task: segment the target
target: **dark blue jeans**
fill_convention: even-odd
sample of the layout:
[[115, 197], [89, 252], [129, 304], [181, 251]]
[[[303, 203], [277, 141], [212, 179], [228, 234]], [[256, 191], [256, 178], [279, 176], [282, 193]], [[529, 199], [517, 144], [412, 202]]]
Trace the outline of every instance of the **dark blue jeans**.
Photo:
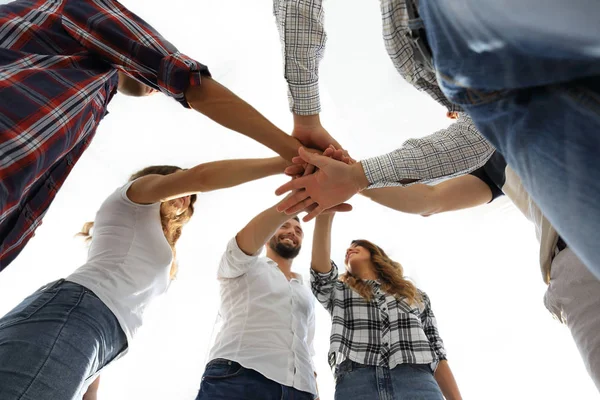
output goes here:
[[84, 384], [85, 380], [114, 359], [126, 346], [127, 340], [115, 316], [97, 296], [81, 285], [61, 280], [39, 290], [24, 300], [0, 320], [0, 400], [79, 400], [87, 388]]
[[285, 386], [271, 380], [254, 370], [245, 368], [238, 363], [233, 361], [222, 359], [215, 359], [208, 363], [202, 378], [201, 388], [196, 400], [314, 400], [315, 397], [310, 393], [304, 392], [291, 387]]
[[336, 367], [336, 381], [335, 400], [361, 400], [365, 399], [374, 400], [444, 400], [442, 394], [429, 365], [415, 364], [401, 364], [392, 369], [365, 365], [346, 360]]
[[448, 98], [468, 112], [481, 132], [503, 155], [522, 180], [525, 187], [550, 221], [569, 245], [595, 275], [600, 278], [600, 137], [600, 25], [598, 21], [600, 2], [585, 0], [505, 0], [419, 0], [419, 9], [432, 50], [439, 84]]

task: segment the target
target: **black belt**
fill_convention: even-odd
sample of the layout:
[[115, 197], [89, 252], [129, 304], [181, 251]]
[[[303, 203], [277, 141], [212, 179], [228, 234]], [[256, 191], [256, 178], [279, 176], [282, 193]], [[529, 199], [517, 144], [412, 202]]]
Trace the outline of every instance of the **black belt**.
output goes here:
[[561, 250], [562, 251], [567, 248], [567, 245], [565, 241], [559, 235], [558, 240], [556, 246], [560, 253]]

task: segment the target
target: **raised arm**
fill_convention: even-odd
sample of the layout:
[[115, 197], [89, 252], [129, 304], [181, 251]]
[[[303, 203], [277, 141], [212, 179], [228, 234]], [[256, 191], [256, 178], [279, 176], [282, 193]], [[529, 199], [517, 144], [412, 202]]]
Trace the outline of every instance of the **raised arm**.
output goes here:
[[236, 240], [239, 247], [245, 254], [252, 255], [258, 252], [275, 233], [280, 226], [294, 216], [276, 211], [277, 204], [265, 210], [250, 221], [236, 236]]
[[402, 147], [387, 154], [361, 161], [362, 166], [370, 188], [388, 186], [397, 186], [414, 182], [425, 183], [439, 179], [463, 175], [483, 166], [495, 150], [479, 133], [470, 117], [462, 112], [457, 121], [448, 127], [423, 138], [410, 139], [404, 143]]
[[273, 9], [283, 49], [284, 75], [288, 85], [288, 96], [290, 109], [294, 114], [303, 116], [319, 114], [321, 110], [318, 82], [318, 73], [319, 63], [322, 58], [327, 37], [324, 28], [324, 16], [321, 0], [274, 0]]
[[243, 159], [225, 160], [201, 164], [188, 170], [184, 170], [168, 175], [149, 175], [138, 179], [130, 187], [127, 194], [131, 201], [142, 204], [147, 204], [183, 196], [191, 193], [211, 191], [231, 187], [268, 176], [282, 173], [287, 163], [280, 157], [263, 159]]
[[397, 186], [363, 190], [361, 194], [382, 205], [402, 212], [427, 216], [444, 212], [465, 209], [488, 203], [492, 198], [492, 193], [489, 186], [477, 177], [470, 175], [460, 176], [433, 186], [422, 184], [416, 184], [406, 187]]
[[323, 57], [325, 44], [327, 38], [324, 28], [324, 14], [321, 0], [274, 0], [274, 12], [283, 50], [284, 76], [288, 84], [288, 97], [290, 110], [293, 114], [294, 129], [291, 134], [306, 146], [322, 150], [332, 144], [338, 148], [342, 147], [328, 132], [321, 124], [319, 115], [321, 108], [319, 90], [319, 64]]
[[[289, 160], [296, 154], [300, 143], [279, 129], [243, 100], [211, 78], [208, 67], [197, 61], [180, 53], [177, 48], [159, 34], [153, 27], [116, 1], [106, 0], [101, 2], [71, 1], [65, 3], [62, 22], [64, 30], [84, 47], [122, 72], [120, 77], [122, 82], [128, 76], [140, 83], [173, 98], [186, 108], [192, 108], [224, 126], [247, 136], [263, 144]], [[135, 89], [127, 91], [131, 94], [148, 92]], [[128, 86], [135, 86], [128, 82]]]
[[331, 232], [334, 213], [325, 213], [317, 217], [315, 224], [313, 236], [312, 252], [311, 269], [319, 273], [326, 273], [330, 272], [332, 268], [331, 261]]

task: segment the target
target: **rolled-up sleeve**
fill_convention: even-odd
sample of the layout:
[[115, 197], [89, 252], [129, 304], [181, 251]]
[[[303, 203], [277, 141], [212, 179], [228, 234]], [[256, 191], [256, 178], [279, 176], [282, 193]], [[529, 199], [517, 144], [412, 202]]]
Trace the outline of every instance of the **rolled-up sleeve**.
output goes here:
[[323, 57], [324, 49], [327, 38], [324, 28], [324, 14], [321, 0], [273, 0], [273, 9], [282, 45], [284, 68], [284, 75], [288, 84], [288, 95], [290, 110], [294, 113], [300, 115], [311, 115], [318, 114], [321, 110], [318, 75], [319, 69], [319, 64]]
[[419, 183], [426, 183], [441, 179], [463, 175], [483, 166], [495, 151], [494, 147], [480, 134], [470, 117], [466, 113], [461, 113], [458, 120], [447, 128], [443, 129], [423, 138], [410, 139], [404, 143], [402, 147], [389, 153], [361, 161], [366, 177], [370, 184], [369, 188], [374, 188], [390, 186], [402, 186], [401, 181], [406, 180], [414, 180]]
[[115, 67], [123, 71], [137, 80], [173, 98], [185, 107], [189, 108], [184, 92], [191, 86], [200, 85], [202, 75], [210, 76], [208, 67], [182, 54], [169, 42], [143, 20], [116, 1], [110, 0], [98, 2], [75, 0], [67, 0], [64, 7], [62, 23], [65, 30], [84, 47]]
[[217, 275], [218, 279], [236, 278], [245, 274], [251, 267], [255, 265], [258, 260], [258, 254], [250, 255], [245, 254], [238, 246], [236, 238], [234, 236], [229, 242], [226, 250], [221, 259]]
[[312, 269], [310, 270], [311, 278], [311, 289], [318, 302], [319, 301], [329, 312], [332, 312], [333, 306], [333, 296], [336, 282], [338, 282], [338, 269], [335, 263], [331, 260], [331, 265], [332, 267], [330, 271], [326, 273], [320, 273]]
[[421, 314], [421, 319], [424, 331], [428, 339], [433, 350], [436, 354], [438, 359], [435, 365], [436, 367], [440, 360], [446, 360], [447, 358], [444, 344], [439, 334], [436, 319], [431, 307], [431, 303], [429, 297], [423, 292], [421, 292], [424, 308], [423, 312]]

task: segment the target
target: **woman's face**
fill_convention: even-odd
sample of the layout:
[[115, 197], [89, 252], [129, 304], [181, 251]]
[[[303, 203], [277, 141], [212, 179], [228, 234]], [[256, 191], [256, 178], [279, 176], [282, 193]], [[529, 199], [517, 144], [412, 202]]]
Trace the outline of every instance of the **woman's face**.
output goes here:
[[353, 265], [355, 266], [369, 262], [371, 258], [370, 252], [365, 248], [356, 244], [352, 244], [346, 251], [345, 262], [347, 268], [350, 273], [353, 273], [352, 269]]

